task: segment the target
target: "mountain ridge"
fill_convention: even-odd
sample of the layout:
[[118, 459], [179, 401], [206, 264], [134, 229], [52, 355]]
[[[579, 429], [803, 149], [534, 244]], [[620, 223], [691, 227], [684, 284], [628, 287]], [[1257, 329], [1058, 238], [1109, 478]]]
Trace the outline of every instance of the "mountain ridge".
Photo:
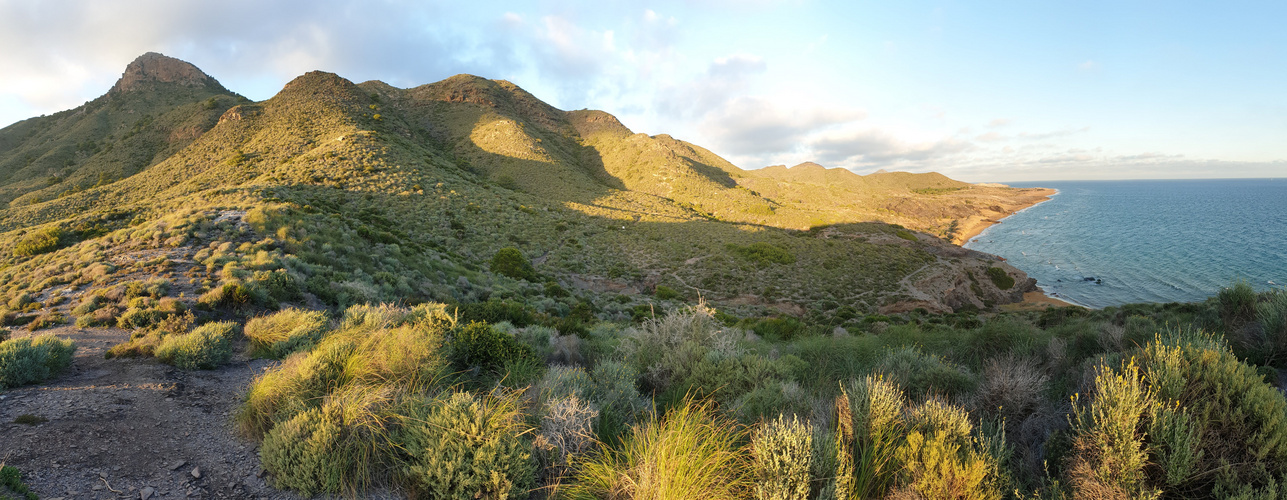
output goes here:
[[[120, 269], [138, 252], [167, 255], [170, 262], [196, 262], [187, 283], [176, 288], [213, 305], [230, 285], [258, 292], [256, 304], [305, 303], [337, 307], [368, 301], [433, 300], [453, 302], [512, 300], [557, 317], [583, 302], [603, 318], [620, 318], [661, 285], [746, 311], [788, 311], [842, 323], [858, 312], [889, 312], [921, 307], [940, 313], [1018, 301], [1033, 282], [994, 257], [967, 251], [935, 237], [950, 217], [990, 217], [997, 198], [1017, 207], [1041, 197], [1041, 192], [969, 185], [935, 174], [857, 174], [807, 165], [796, 174], [741, 169], [703, 147], [664, 135], [637, 134], [605, 111], [560, 111], [511, 83], [463, 75], [404, 90], [374, 80], [357, 84], [331, 72], [313, 71], [295, 78], [270, 99], [254, 103], [229, 92], [198, 69], [146, 54], [125, 73], [138, 77], [80, 108], [116, 125], [97, 132], [101, 150], [63, 161], [58, 184], [36, 185], [40, 173], [17, 167], [16, 150], [41, 159], [57, 152], [47, 144], [85, 141], [73, 131], [45, 124], [45, 139], [33, 142], [23, 126], [0, 128], [0, 143], [17, 145], [0, 155], [0, 193], [12, 192], [8, 207], [0, 211], [0, 252], [11, 252], [0, 278], [6, 293], [52, 298], [49, 266], [70, 259]], [[487, 261], [504, 247], [516, 247], [537, 266], [545, 281], [574, 289], [574, 296], [546, 296], [541, 285], [489, 271]], [[70, 267], [54, 274], [78, 297], [118, 282], [126, 276], [90, 278]], [[63, 232], [57, 248], [30, 257], [16, 253], [20, 242], [52, 227]], [[1019, 284], [1002, 289], [985, 278], [988, 267], [1000, 267]], [[89, 177], [113, 167], [120, 175], [89, 184]], [[118, 157], [123, 149], [140, 159], [124, 170]], [[50, 200], [42, 198], [62, 182], [76, 185]], [[875, 221], [901, 222], [919, 234]], [[195, 133], [174, 136], [193, 122]]]

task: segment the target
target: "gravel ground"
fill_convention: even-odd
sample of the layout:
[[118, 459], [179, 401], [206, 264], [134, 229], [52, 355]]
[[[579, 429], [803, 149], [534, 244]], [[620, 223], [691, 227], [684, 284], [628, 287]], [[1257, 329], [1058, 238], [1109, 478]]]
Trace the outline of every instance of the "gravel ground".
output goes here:
[[[129, 330], [63, 327], [38, 332], [76, 341], [77, 349], [71, 369], [41, 384], [12, 389], [0, 394], [0, 460], [21, 470], [26, 483], [43, 499], [73, 499], [266, 498], [279, 499], [300, 498], [294, 494], [273, 489], [259, 463], [256, 444], [235, 434], [232, 418], [251, 379], [258, 373], [273, 366], [276, 362], [238, 357], [219, 370], [186, 372], [150, 359], [103, 359], [106, 349], [129, 338]], [[35, 425], [13, 423], [22, 414], [48, 420]]]

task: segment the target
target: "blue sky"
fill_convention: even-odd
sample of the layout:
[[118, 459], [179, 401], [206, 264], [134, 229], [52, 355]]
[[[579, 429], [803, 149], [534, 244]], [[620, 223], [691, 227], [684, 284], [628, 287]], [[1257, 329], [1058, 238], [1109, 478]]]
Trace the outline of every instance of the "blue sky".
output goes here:
[[879, 169], [940, 172], [967, 181], [1141, 178], [1277, 177], [1287, 175], [1287, 72], [1287, 2], [1031, 2], [689, 0], [668, 2], [428, 2], [331, 0], [271, 2], [236, 0], [212, 3], [167, 0], [0, 0], [0, 124], [70, 108], [104, 93], [134, 57], [152, 50], [192, 62], [233, 90], [257, 100], [269, 98], [292, 78], [312, 69], [330, 70], [354, 81], [378, 79], [404, 88], [463, 73], [510, 80], [561, 109], [597, 108], [613, 113], [636, 132], [665, 133], [707, 147], [744, 168], [811, 161], [865, 173]]

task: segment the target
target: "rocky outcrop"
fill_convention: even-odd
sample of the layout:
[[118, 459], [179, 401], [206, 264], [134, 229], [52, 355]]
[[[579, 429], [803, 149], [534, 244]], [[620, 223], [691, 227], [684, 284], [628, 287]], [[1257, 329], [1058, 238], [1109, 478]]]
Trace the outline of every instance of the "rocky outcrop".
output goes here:
[[111, 89], [111, 93], [124, 93], [142, 88], [149, 83], [169, 83], [192, 87], [214, 86], [222, 89], [221, 85], [215, 80], [190, 63], [154, 52], [148, 52], [137, 58], [128, 65], [122, 76]]

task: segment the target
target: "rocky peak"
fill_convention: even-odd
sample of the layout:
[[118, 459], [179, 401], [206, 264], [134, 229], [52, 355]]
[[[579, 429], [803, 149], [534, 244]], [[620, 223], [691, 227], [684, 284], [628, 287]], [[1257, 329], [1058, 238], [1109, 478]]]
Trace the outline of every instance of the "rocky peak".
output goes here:
[[172, 83], [192, 87], [200, 87], [210, 85], [219, 86], [218, 82], [190, 63], [153, 52], [148, 52], [139, 57], [129, 64], [122, 76], [111, 89], [111, 93], [121, 93], [138, 89], [141, 85], [150, 82]]

